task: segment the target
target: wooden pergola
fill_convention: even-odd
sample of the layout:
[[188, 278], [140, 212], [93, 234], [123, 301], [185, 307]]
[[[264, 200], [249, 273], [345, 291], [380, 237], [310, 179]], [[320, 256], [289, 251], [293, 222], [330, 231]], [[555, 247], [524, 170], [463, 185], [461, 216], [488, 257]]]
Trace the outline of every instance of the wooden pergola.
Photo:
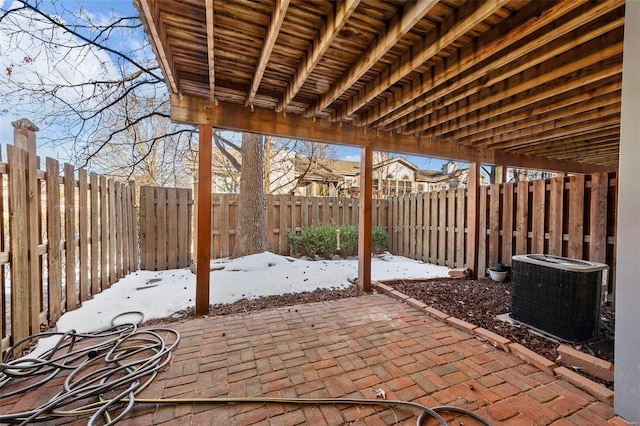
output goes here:
[[174, 121], [200, 125], [199, 192], [197, 273], [198, 291], [196, 311], [208, 310], [209, 250], [210, 143], [213, 128], [361, 147], [362, 182], [360, 221], [359, 283], [367, 290], [370, 280], [371, 175], [373, 150], [430, 156], [470, 162], [470, 173], [467, 259], [473, 261], [477, 244], [477, 219], [473, 200], [477, 198], [480, 164], [581, 173], [617, 170], [619, 164], [625, 5], [623, 0], [574, 0], [552, 1], [508, 0], [343, 0], [134, 0], [171, 93], [171, 116]]

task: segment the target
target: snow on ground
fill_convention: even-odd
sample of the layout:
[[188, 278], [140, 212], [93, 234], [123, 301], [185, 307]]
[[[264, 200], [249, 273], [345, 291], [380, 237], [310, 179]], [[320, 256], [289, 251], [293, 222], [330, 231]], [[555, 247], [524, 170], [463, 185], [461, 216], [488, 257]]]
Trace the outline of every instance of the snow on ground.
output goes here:
[[[210, 304], [230, 303], [245, 298], [253, 299], [262, 296], [312, 291], [318, 288], [343, 288], [350, 285], [349, 279], [357, 278], [357, 259], [321, 260], [298, 259], [266, 252], [236, 259], [220, 259], [211, 261]], [[128, 322], [137, 322], [140, 318], [139, 314], [123, 314], [129, 312], [142, 312], [145, 320], [167, 317], [176, 312], [194, 306], [196, 277], [189, 268], [165, 271], [138, 271], [130, 274], [82, 305], [79, 309], [66, 313], [60, 318], [56, 326], [58, 332], [73, 330], [80, 332], [97, 331], [111, 327], [114, 317], [117, 324]], [[372, 258], [372, 280], [378, 280], [447, 277], [449, 268], [425, 263], [386, 253]], [[58, 338], [53, 337], [41, 340], [33, 355], [43, 352], [54, 345]]]

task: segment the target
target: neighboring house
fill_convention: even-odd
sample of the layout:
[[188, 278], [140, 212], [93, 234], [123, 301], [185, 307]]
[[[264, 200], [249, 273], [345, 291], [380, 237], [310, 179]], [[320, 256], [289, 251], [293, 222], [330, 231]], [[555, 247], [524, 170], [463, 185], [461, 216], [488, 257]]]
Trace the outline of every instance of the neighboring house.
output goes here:
[[[460, 168], [453, 162], [446, 163], [440, 171], [421, 170], [409, 161], [401, 157], [382, 160], [373, 166], [373, 189], [374, 197], [384, 197], [411, 193], [435, 191], [446, 189], [453, 189], [467, 186], [468, 168]], [[309, 160], [303, 157], [297, 157], [296, 173], [301, 176], [295, 190], [295, 195], [312, 196], [341, 196], [354, 197], [359, 195], [360, 167], [360, 162], [321, 159], [309, 164]]]
[[[359, 196], [360, 162], [322, 158], [312, 159], [289, 152], [276, 153], [276, 157], [269, 160], [265, 167], [269, 171], [268, 182], [270, 194], [288, 194], [302, 196], [332, 196], [355, 197]], [[382, 197], [465, 187], [467, 182], [468, 169], [459, 167], [453, 162], [445, 163], [440, 171], [421, 170], [407, 159], [400, 157], [380, 159], [373, 167], [373, 197]], [[219, 193], [233, 193], [238, 192], [239, 173], [232, 167], [229, 160], [224, 157], [220, 151], [214, 148], [212, 152], [212, 191]], [[234, 153], [234, 159], [240, 163], [239, 153]]]
[[359, 170], [359, 163], [346, 161], [320, 158], [311, 160], [307, 157], [297, 156], [295, 159], [295, 170], [298, 177], [293, 194], [303, 196], [338, 196], [353, 187], [357, 185]]
[[[453, 162], [449, 161], [443, 165], [440, 171], [436, 171], [420, 170], [418, 179], [420, 183], [428, 186], [429, 187], [422, 190], [423, 192], [436, 191], [450, 189], [463, 188], [467, 186], [468, 180], [468, 168], [461, 168]], [[481, 181], [484, 180], [484, 175], [481, 175]]]

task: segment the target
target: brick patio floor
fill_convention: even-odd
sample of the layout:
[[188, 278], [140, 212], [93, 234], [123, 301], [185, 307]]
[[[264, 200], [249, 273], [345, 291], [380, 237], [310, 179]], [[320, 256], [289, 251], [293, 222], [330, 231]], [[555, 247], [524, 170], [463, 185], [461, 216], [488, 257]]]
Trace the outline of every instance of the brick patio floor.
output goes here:
[[[255, 396], [321, 398], [376, 398], [376, 390], [384, 389], [387, 398], [418, 402], [427, 406], [452, 405], [471, 410], [494, 424], [515, 425], [573, 425], [628, 424], [613, 414], [611, 405], [600, 401], [567, 382], [421, 311], [382, 294], [374, 294], [354, 298], [282, 308], [248, 314], [197, 319], [165, 325], [179, 330], [182, 338], [171, 363], [138, 398], [191, 398]], [[197, 405], [179, 404], [158, 406], [137, 406], [121, 424], [126, 425], [344, 425], [415, 425], [417, 413], [408, 409], [365, 406], [308, 406], [273, 404]], [[478, 424], [469, 419], [444, 416], [455, 425]], [[85, 424], [86, 420], [72, 423]]]

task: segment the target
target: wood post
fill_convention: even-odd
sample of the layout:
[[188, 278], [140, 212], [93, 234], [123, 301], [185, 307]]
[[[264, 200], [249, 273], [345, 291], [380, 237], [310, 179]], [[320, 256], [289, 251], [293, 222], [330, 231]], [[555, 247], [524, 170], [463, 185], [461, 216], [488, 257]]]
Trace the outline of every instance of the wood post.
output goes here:
[[361, 153], [360, 176], [359, 213], [358, 248], [358, 282], [361, 289], [366, 292], [371, 292], [371, 253], [372, 231], [372, 196], [373, 150], [372, 146], [362, 147]]
[[211, 184], [212, 126], [208, 125], [199, 125], [198, 181], [197, 198], [196, 267], [196, 297], [195, 310], [197, 315], [203, 315], [209, 312], [210, 259], [211, 241]]
[[479, 208], [479, 202], [480, 164], [476, 162], [469, 163], [468, 176], [467, 201], [467, 224], [466, 247], [466, 268], [470, 269], [474, 278], [478, 276], [477, 265], [478, 248]]
[[22, 231], [18, 229], [17, 238], [26, 239], [28, 261], [26, 273], [27, 289], [29, 300], [29, 330], [32, 335], [40, 331], [40, 313], [42, 306], [40, 292], [40, 277], [38, 247], [40, 238], [39, 219], [40, 221], [39, 198], [40, 192], [38, 188], [37, 178], [38, 160], [36, 154], [36, 132], [40, 129], [28, 119], [23, 118], [11, 123], [14, 128], [14, 146], [26, 151], [25, 162], [26, 182], [26, 210], [20, 214], [26, 214], [25, 227]]

